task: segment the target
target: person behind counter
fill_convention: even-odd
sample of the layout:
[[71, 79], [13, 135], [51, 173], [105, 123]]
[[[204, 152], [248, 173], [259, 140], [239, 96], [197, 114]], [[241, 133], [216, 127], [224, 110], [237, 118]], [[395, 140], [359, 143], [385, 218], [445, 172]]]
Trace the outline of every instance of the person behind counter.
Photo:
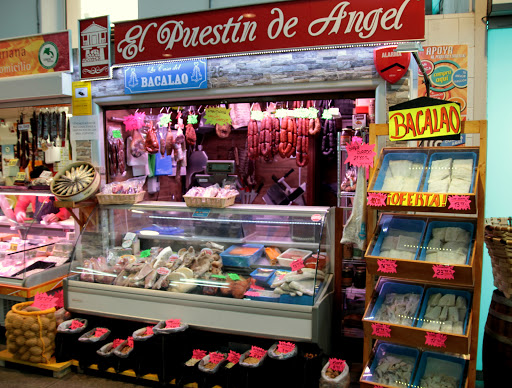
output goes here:
[[[26, 210], [29, 204], [31, 204], [35, 219], [39, 222], [43, 221], [48, 224], [49, 224], [68, 219], [70, 215], [68, 210], [64, 208], [57, 208], [54, 204], [55, 199], [53, 196], [49, 197], [26, 195], [22, 195], [18, 200], [14, 210], [16, 221], [21, 223], [27, 219]], [[36, 166], [30, 173], [30, 178], [34, 179], [40, 176], [43, 171], [50, 171], [46, 166]]]

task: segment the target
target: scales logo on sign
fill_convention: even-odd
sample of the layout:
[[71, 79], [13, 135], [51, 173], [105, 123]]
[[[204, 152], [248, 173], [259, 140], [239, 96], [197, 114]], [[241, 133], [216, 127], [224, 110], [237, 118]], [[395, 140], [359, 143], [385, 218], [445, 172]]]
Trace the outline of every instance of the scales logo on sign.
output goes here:
[[58, 61], [59, 55], [59, 51], [55, 43], [49, 41], [42, 44], [39, 50], [38, 57], [40, 64], [46, 69], [51, 69], [55, 67]]

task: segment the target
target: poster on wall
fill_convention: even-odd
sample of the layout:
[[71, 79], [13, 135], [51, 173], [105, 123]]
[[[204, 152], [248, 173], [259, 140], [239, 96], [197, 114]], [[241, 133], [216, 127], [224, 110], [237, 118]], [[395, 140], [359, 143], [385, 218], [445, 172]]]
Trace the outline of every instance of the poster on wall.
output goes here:
[[82, 80], [95, 79], [109, 79], [112, 77], [111, 70], [110, 44], [111, 35], [110, 22], [109, 16], [101, 16], [101, 17], [79, 20], [79, 55], [80, 77]]
[[[423, 52], [419, 52], [420, 59], [429, 77], [431, 84], [430, 93], [430, 97], [457, 103], [460, 105], [461, 115], [462, 120], [466, 120], [467, 112], [468, 56], [468, 45], [442, 45], [440, 46], [425, 46]], [[426, 96], [426, 87], [421, 72], [418, 78], [418, 97]]]
[[56, 72], [72, 72], [71, 41], [70, 31], [64, 31], [62, 32], [52, 33], [0, 40], [0, 78]]

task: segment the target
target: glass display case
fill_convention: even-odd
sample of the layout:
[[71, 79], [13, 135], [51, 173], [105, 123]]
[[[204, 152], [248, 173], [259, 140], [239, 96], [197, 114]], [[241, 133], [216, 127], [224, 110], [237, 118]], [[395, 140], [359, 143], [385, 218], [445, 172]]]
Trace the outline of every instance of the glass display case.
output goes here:
[[34, 191], [26, 192], [28, 193], [7, 191], [0, 193], [1, 208], [0, 215], [0, 284], [30, 288], [67, 275], [69, 270], [69, 260], [74, 244], [75, 223], [67, 210], [60, 209], [54, 206], [52, 195], [46, 191]]
[[334, 208], [289, 206], [236, 205], [223, 209], [197, 209], [187, 207], [184, 203], [166, 202], [144, 202], [132, 205], [100, 205], [91, 215], [77, 242], [71, 266], [71, 275], [65, 282], [66, 308], [75, 311], [110, 316], [128, 316], [138, 320], [179, 318], [191, 325], [216, 330], [313, 341], [327, 346], [326, 336], [329, 331], [324, 329], [330, 325], [330, 299], [332, 292], [332, 274], [334, 259]]

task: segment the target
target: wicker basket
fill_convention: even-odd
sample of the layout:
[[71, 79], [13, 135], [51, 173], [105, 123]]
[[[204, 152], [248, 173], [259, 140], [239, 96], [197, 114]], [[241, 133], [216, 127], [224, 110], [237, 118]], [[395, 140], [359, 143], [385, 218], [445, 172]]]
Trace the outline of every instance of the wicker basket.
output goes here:
[[235, 203], [235, 199], [237, 195], [233, 195], [228, 197], [222, 198], [212, 197], [214, 198], [208, 197], [200, 197], [190, 196], [184, 195], [183, 197], [187, 206], [190, 207], [195, 207], [218, 208], [224, 208], [232, 205]]
[[97, 199], [100, 204], [133, 204], [141, 201], [144, 199], [145, 191], [134, 194], [103, 194], [99, 193], [95, 195]]
[[507, 298], [511, 298], [512, 294], [512, 227], [502, 223], [508, 219], [501, 219], [492, 219], [487, 222], [485, 228], [485, 242], [490, 256], [494, 280], [494, 286], [504, 293]]

